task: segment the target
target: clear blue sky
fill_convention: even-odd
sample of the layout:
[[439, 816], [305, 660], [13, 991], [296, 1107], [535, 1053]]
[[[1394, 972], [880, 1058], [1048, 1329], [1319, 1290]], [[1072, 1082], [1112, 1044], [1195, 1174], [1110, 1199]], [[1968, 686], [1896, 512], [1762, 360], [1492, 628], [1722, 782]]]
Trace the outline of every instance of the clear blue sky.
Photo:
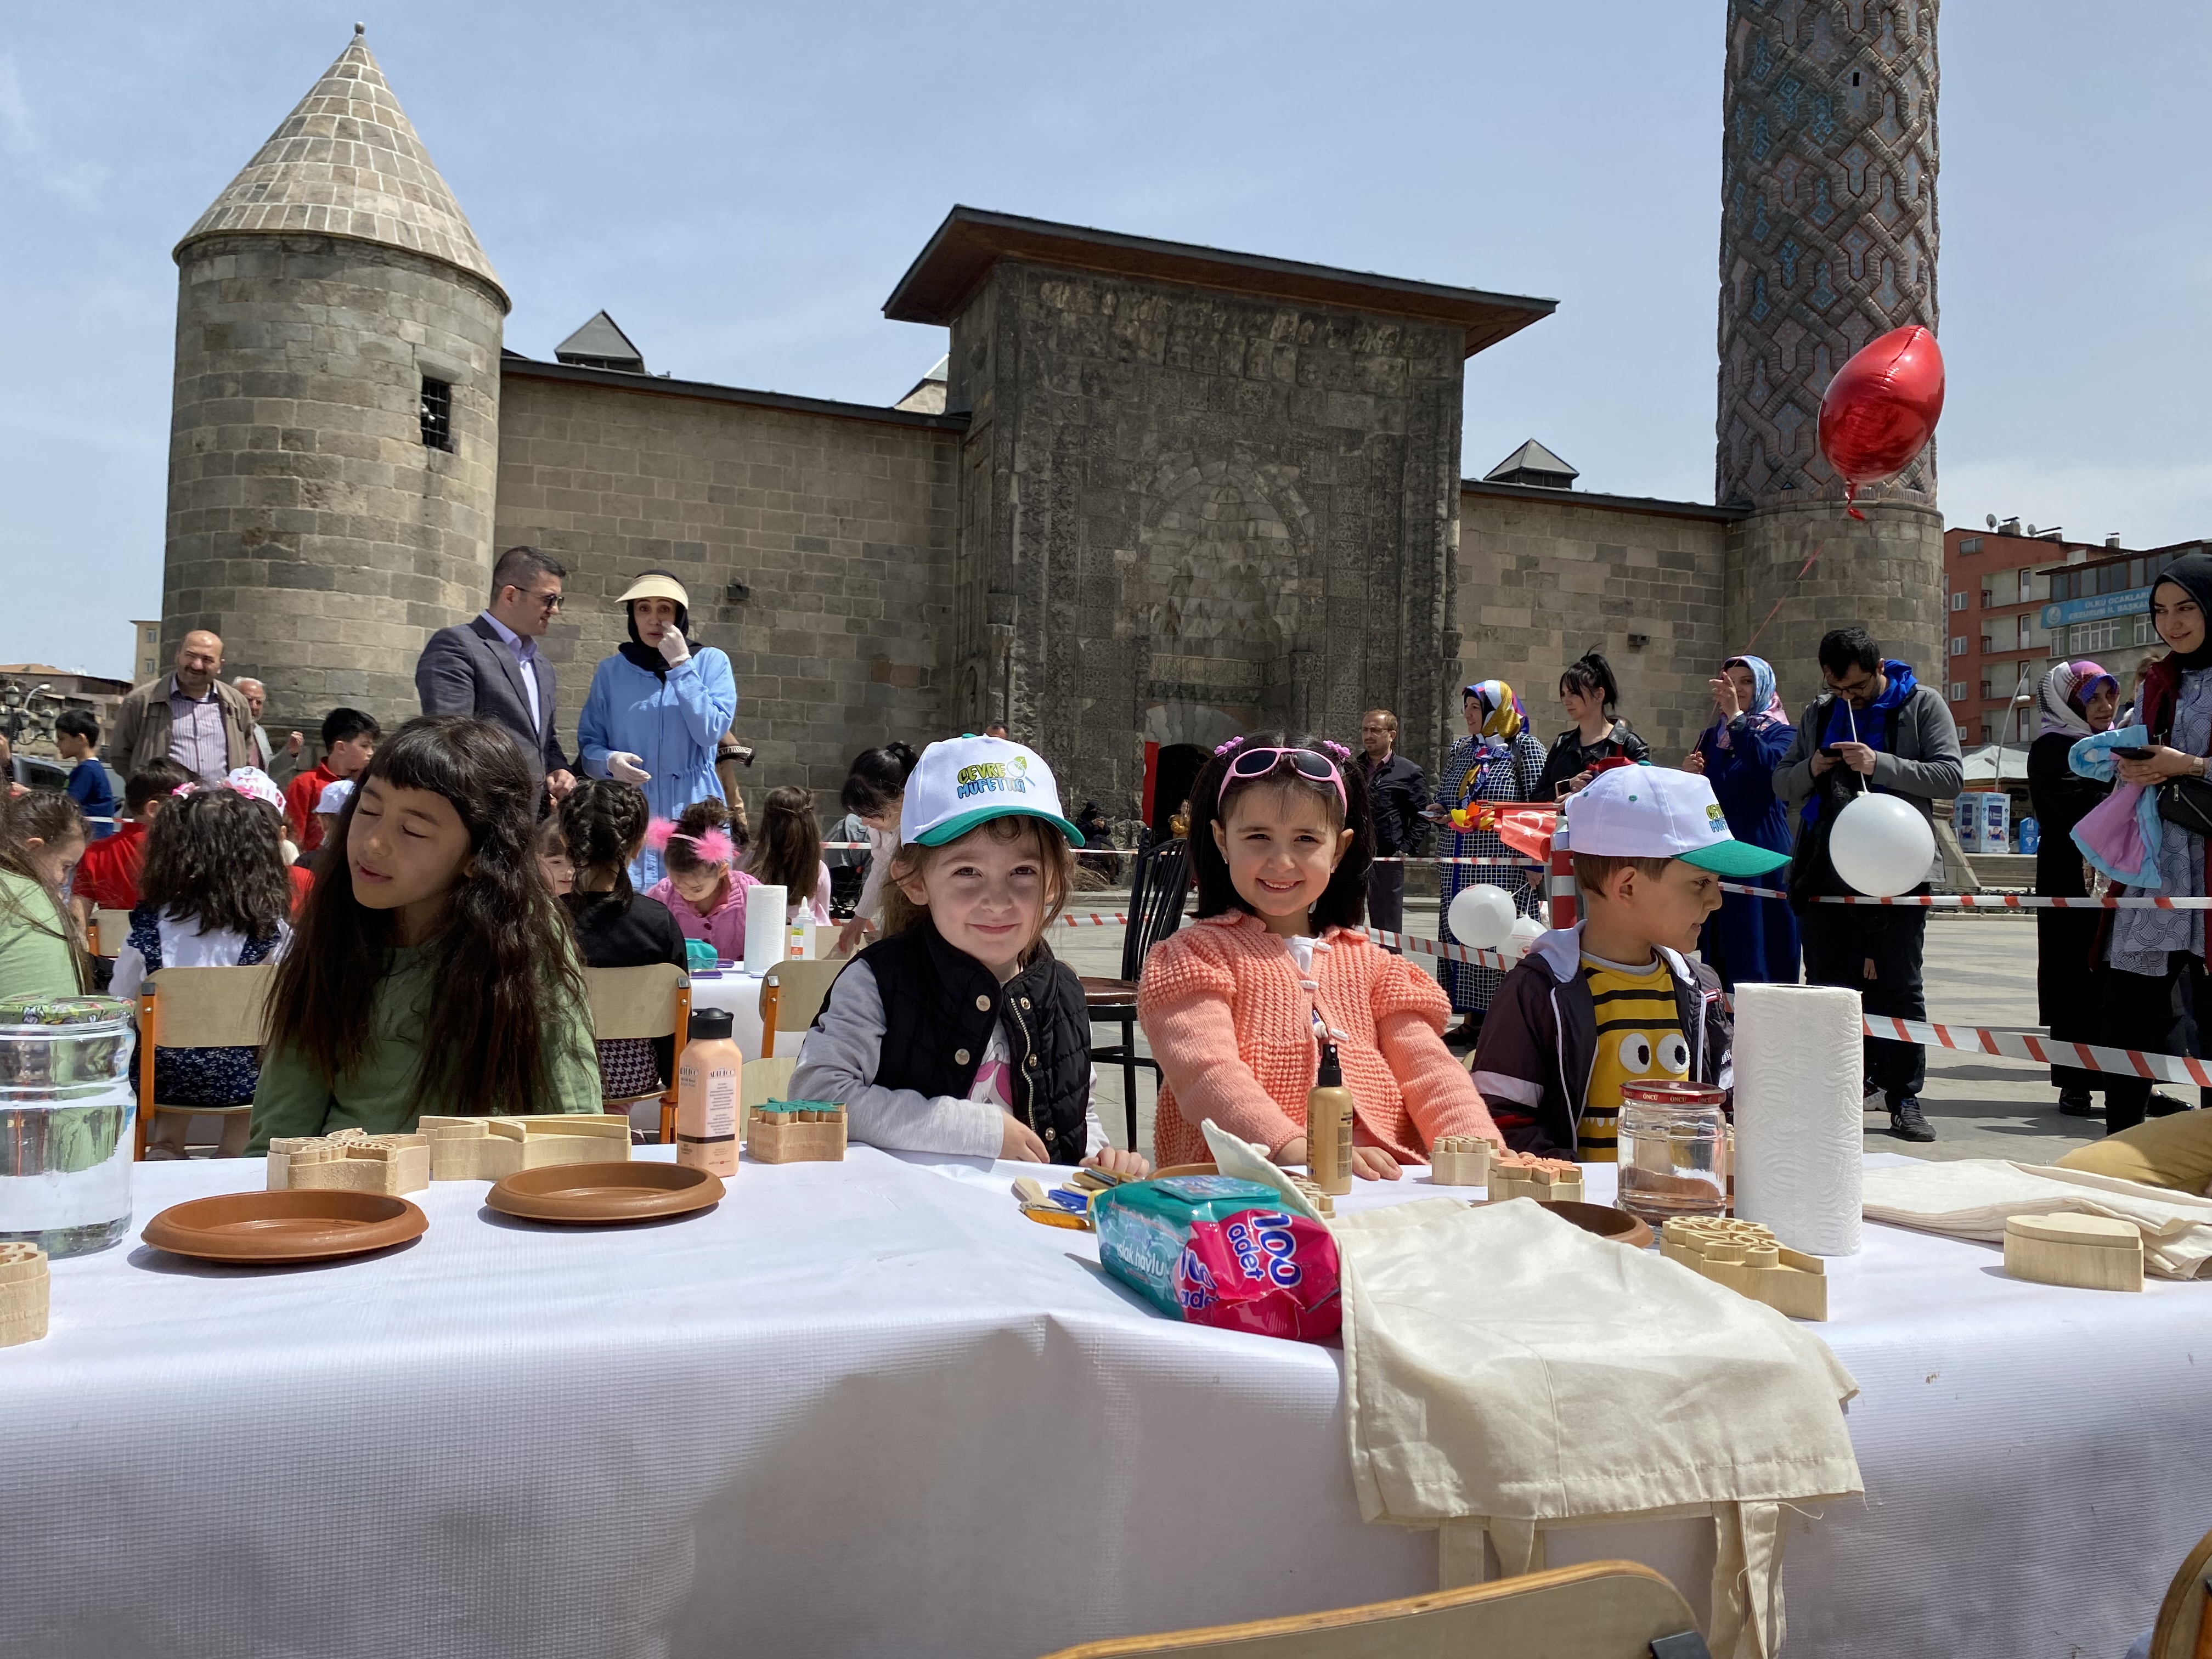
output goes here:
[[[193, 3], [11, 7], [0, 42], [0, 284], [9, 339], [0, 359], [0, 658], [124, 672], [129, 617], [158, 612], [174, 303], [173, 243], [345, 45], [356, 17], [515, 300], [507, 343], [538, 356], [604, 306], [659, 369], [706, 380], [876, 403], [896, 399], [943, 349], [941, 331], [884, 321], [880, 302], [951, 203], [1559, 300], [1558, 313], [1469, 364], [1464, 467], [1477, 475], [1533, 434], [1581, 468], [1584, 489], [1711, 500], [1723, 7], [1715, 0], [1589, 0], [1582, 5], [1265, 3], [698, 5], [198, 0]], [[1952, 523], [2007, 514], [2142, 547], [2212, 533], [2206, 399], [2212, 242], [2201, 90], [2212, 78], [2212, 12], [2181, 0], [2095, 8], [2048, 0], [1948, 0], [1942, 22], [1941, 332], [1951, 376], [1941, 441], [1941, 498]]]

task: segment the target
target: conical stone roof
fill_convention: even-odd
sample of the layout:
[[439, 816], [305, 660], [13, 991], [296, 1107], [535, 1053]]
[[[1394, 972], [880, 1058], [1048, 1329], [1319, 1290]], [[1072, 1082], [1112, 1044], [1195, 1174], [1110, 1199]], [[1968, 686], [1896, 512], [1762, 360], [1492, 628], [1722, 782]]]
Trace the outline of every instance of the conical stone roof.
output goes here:
[[404, 249], [448, 263], [501, 288], [488, 257], [392, 91], [357, 26], [356, 38], [177, 246], [179, 252], [198, 238], [226, 233], [316, 234], [348, 237]]

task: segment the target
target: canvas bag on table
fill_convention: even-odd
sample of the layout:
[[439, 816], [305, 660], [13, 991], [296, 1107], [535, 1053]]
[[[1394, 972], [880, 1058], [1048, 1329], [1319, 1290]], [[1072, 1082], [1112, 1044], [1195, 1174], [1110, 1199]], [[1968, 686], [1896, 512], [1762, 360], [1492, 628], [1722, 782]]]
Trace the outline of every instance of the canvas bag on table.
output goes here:
[[1840, 1406], [1858, 1387], [1823, 1342], [1778, 1314], [1661, 1257], [1595, 1237], [1524, 1200], [1480, 1207], [1436, 1199], [1337, 1218], [1332, 1224], [1342, 1265], [1346, 1414], [1354, 1479], [1364, 1520], [1438, 1529], [1444, 1587], [1480, 1579], [1486, 1531], [1509, 1574], [1541, 1568], [1543, 1525], [1711, 1514], [1717, 1530], [1710, 1645], [1717, 1659], [1767, 1659], [1782, 1643], [1782, 1508], [1863, 1491]]

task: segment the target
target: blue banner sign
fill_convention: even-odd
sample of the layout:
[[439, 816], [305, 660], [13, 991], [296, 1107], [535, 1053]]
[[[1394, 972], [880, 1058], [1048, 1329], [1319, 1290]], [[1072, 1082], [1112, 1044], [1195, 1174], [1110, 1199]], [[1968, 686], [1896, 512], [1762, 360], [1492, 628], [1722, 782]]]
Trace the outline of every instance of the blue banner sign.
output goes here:
[[2041, 612], [2040, 623], [2046, 630], [2075, 623], [2142, 614], [2150, 610], [2151, 586], [2144, 586], [2045, 605]]

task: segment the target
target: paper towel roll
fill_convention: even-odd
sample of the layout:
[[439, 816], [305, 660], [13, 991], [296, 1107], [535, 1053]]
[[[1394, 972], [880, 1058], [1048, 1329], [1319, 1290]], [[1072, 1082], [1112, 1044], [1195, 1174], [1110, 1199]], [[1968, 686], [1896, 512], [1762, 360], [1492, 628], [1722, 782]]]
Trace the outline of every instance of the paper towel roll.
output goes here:
[[763, 884], [750, 887], [745, 893], [744, 970], [750, 974], [763, 974], [785, 958], [787, 937], [787, 890], [784, 886]]
[[1856, 1255], [1862, 1247], [1863, 1053], [1860, 998], [1856, 992], [1838, 988], [1741, 983], [1736, 987], [1735, 1038], [1735, 1212], [1740, 1218], [1765, 1225], [1789, 1248], [1821, 1255]]

